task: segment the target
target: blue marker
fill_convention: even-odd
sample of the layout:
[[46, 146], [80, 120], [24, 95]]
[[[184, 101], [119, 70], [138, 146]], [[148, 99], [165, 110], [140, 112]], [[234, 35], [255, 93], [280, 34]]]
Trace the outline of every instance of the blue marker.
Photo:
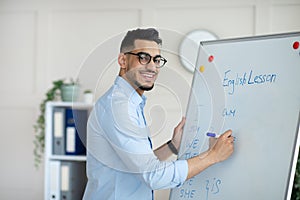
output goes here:
[[[208, 131], [206, 135], [209, 137], [218, 138], [222, 135], [220, 135], [215, 133], [209, 132]], [[234, 141], [236, 141], [236, 137], [229, 135], [231, 136], [227, 136], [229, 137], [227, 138], [232, 137], [234, 138]]]
[[215, 133], [209, 132], [206, 134], [206, 135], [210, 137], [217, 138], [219, 138], [221, 136]]

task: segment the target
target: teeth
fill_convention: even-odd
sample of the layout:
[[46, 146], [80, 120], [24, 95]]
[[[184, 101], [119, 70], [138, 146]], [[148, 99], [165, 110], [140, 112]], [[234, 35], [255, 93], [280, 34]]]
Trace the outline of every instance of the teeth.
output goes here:
[[154, 76], [152, 75], [145, 74], [146, 77], [152, 78]]
[[153, 78], [155, 76], [152, 74], [145, 74], [143, 73], [142, 75], [149, 78]]

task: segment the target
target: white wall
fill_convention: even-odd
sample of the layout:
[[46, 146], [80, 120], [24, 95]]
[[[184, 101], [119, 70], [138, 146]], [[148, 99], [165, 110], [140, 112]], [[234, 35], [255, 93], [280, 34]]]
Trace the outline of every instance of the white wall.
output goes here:
[[[7, 200], [29, 199], [34, 200], [39, 200], [43, 198], [43, 165], [39, 171], [34, 170], [33, 155], [33, 124], [39, 112], [38, 106], [51, 82], [60, 78], [76, 77], [83, 61], [95, 47], [113, 36], [123, 32], [130, 28], [140, 26], [153, 26], [184, 34], [195, 29], [208, 29], [222, 38], [248, 36], [263, 34], [294, 31], [300, 31], [300, 0], [208, 0], [191, 0], [187, 1], [173, 0], [160, 1], [156, 0], [148, 1], [144, 0], [110, 1], [50, 0], [34, 1], [0, 0], [0, 124], [1, 128], [0, 153], [1, 160], [0, 171], [0, 199]], [[154, 142], [156, 146], [171, 138], [172, 129], [180, 119], [184, 109], [176, 109], [178, 102], [166, 100], [167, 91], [160, 85], [153, 93], [149, 93], [149, 110], [151, 110], [151, 104], [164, 104], [167, 113], [165, 128], [155, 136]], [[174, 72], [189, 84], [193, 75], [182, 68], [178, 59], [170, 54], [168, 65], [165, 71]], [[166, 199], [169, 191], [159, 191], [156, 199]], [[162, 109], [158, 107], [153, 107], [151, 116], [158, 116]], [[116, 75], [110, 75], [108, 79], [113, 80]], [[181, 40], [176, 40], [175, 48]], [[166, 73], [163, 77], [169, 78]], [[156, 124], [159, 128], [162, 124]]]

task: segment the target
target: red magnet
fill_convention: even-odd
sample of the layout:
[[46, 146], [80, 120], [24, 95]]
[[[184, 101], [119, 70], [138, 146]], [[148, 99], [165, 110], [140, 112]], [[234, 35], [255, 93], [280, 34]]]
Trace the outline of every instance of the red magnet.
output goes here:
[[293, 47], [295, 50], [299, 48], [299, 42], [297, 41], [293, 43]]
[[212, 55], [210, 55], [208, 59], [209, 62], [212, 62], [214, 60], [214, 56]]

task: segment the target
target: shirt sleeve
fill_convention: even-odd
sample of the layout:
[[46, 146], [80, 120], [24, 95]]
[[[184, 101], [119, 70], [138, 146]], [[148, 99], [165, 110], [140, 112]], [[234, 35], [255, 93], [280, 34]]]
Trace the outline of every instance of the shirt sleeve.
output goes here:
[[178, 160], [176, 161], [165, 162], [161, 162], [160, 161], [159, 166], [153, 168], [154, 170], [147, 173], [143, 173], [143, 178], [145, 182], [148, 186], [154, 190], [171, 188], [178, 187], [182, 186], [187, 177], [188, 171], [188, 165], [186, 160]]

